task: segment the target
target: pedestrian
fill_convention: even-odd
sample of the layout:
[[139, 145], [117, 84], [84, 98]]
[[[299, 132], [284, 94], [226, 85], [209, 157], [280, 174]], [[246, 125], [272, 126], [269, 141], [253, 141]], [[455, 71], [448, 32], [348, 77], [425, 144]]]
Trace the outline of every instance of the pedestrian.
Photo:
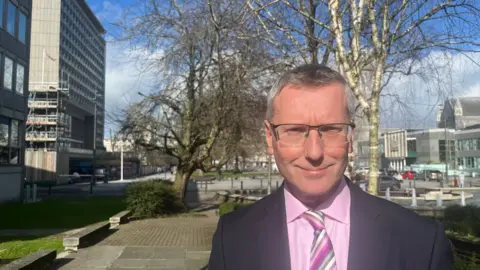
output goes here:
[[314, 64], [301, 66], [286, 72], [272, 88], [268, 100], [265, 129], [268, 154], [273, 155], [284, 183], [278, 190], [253, 204], [239, 209], [220, 217], [213, 241], [208, 270], [242, 270], [246, 269], [277, 270], [333, 269], [344, 270], [373, 270], [428, 269], [442, 270], [453, 269], [453, 254], [442, 225], [435, 220], [419, 216], [413, 212], [396, 204], [364, 192], [343, 175], [348, 163], [348, 154], [353, 152], [354, 116], [355, 100], [344, 79], [340, 74], [323, 65]]

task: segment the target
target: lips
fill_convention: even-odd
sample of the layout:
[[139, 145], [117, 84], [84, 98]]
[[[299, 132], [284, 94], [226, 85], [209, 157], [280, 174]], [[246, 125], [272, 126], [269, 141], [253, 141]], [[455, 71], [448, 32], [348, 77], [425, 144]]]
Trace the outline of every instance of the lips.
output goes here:
[[312, 176], [321, 176], [326, 174], [328, 167], [316, 168], [304, 168], [300, 167], [300, 168], [305, 175]]

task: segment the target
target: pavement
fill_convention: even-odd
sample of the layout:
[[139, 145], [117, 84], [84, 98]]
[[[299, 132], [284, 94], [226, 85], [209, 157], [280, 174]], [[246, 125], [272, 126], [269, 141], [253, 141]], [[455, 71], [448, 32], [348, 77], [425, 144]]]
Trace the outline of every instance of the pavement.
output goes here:
[[82, 249], [75, 253], [61, 254], [51, 269], [73, 270], [100, 269], [118, 270], [133, 269], [148, 269], [191, 270], [206, 269], [210, 253], [212, 237], [217, 225], [218, 219], [213, 209], [205, 212], [176, 217], [152, 219], [133, 221], [122, 225], [114, 232], [98, 243], [93, 246]]

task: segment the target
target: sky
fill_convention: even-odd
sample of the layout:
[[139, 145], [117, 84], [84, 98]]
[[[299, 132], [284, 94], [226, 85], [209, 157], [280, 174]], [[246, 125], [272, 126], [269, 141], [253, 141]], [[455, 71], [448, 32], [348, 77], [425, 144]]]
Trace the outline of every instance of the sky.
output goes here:
[[[458, 54], [443, 54], [434, 52], [417, 64], [418, 69], [429, 71], [427, 76], [394, 76], [384, 91], [381, 103], [382, 110], [381, 115], [381, 127], [414, 128], [427, 128], [435, 126], [436, 110], [438, 104], [443, 104], [445, 98], [449, 98], [465, 96], [480, 96], [480, 54], [476, 53]], [[144, 74], [134, 59], [136, 52], [132, 52], [127, 45], [112, 42], [109, 34], [119, 30], [112, 24], [121, 17], [123, 10], [131, 5], [134, 0], [86, 0], [107, 31], [106, 37], [108, 41], [107, 46], [106, 91], [106, 115], [112, 114], [124, 108], [130, 103], [140, 99], [138, 92], [146, 92], [151, 90], [151, 86], [154, 80], [149, 74]], [[114, 125], [106, 119], [106, 136], [108, 136], [108, 129]]]

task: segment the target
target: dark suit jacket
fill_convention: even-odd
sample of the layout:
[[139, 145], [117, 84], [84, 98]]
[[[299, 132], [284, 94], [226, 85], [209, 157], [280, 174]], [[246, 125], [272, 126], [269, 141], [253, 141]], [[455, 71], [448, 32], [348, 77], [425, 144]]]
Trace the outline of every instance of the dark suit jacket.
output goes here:
[[[349, 256], [348, 261], [348, 270], [448, 270], [453, 269], [453, 255], [449, 241], [444, 232], [443, 226], [436, 221], [419, 216], [413, 212], [389, 201], [368, 194], [347, 180], [351, 195]], [[221, 217], [213, 239], [213, 243], [208, 270], [252, 270], [256, 269], [267, 270], [291, 270], [283, 188], [276, 192], [249, 206], [235, 211]]]

